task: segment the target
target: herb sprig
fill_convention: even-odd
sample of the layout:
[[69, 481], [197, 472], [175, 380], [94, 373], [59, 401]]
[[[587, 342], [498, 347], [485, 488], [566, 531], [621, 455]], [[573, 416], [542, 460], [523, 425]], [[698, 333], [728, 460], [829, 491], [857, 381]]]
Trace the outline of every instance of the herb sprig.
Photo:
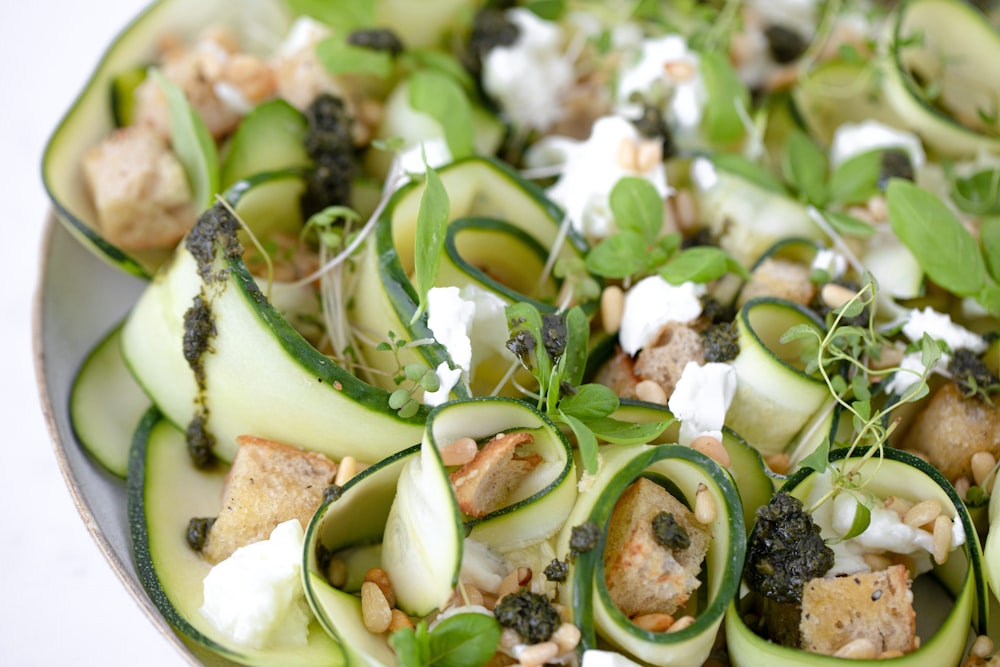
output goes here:
[[468, 667], [485, 664], [495, 653], [501, 637], [501, 627], [494, 617], [476, 613], [460, 613], [443, 619], [430, 631], [426, 621], [420, 621], [415, 628], [407, 628], [395, 631], [389, 637], [389, 643], [394, 650], [397, 662], [402, 667]]

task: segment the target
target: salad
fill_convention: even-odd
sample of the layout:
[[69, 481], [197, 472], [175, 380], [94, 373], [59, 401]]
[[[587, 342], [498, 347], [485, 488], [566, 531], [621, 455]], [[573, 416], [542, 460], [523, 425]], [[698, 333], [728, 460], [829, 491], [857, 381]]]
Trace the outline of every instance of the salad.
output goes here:
[[233, 662], [254, 665], [592, 665], [814, 665], [888, 659], [907, 665], [995, 665], [989, 612], [1000, 577], [993, 485], [1000, 451], [1000, 287], [1000, 85], [989, 72], [1000, 42], [989, 8], [953, 0], [688, 2], [305, 0], [159, 0], [121, 34], [49, 142], [42, 171], [58, 217], [95, 253], [149, 285], [78, 371], [69, 408], [79, 441], [127, 490], [134, 561], [149, 597], [180, 636]]

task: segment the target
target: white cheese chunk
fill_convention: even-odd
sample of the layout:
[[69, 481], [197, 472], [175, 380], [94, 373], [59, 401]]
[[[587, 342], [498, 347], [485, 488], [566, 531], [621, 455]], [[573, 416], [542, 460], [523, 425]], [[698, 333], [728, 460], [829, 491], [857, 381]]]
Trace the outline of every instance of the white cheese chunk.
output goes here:
[[825, 272], [830, 280], [836, 280], [843, 276], [847, 268], [847, 259], [840, 253], [834, 250], [822, 248], [818, 251], [815, 256], [811, 265], [811, 269]]
[[830, 149], [830, 164], [835, 168], [852, 157], [872, 150], [894, 148], [904, 150], [908, 155], [916, 173], [926, 162], [924, 150], [919, 138], [913, 133], [897, 129], [870, 119], [857, 123], [845, 123], [838, 127], [834, 134]]
[[441, 362], [435, 369], [435, 373], [438, 377], [439, 387], [436, 391], [423, 393], [422, 402], [429, 406], [438, 406], [448, 401], [452, 390], [460, 381], [462, 376], [462, 369], [458, 368], [452, 369], [447, 362]]
[[983, 337], [953, 322], [948, 314], [938, 312], [928, 306], [921, 310], [911, 309], [909, 318], [903, 326], [902, 331], [913, 342], [920, 341], [924, 333], [935, 339], [942, 340], [954, 351], [961, 348], [966, 348], [976, 353], [981, 353], [986, 350], [987, 345]]
[[504, 300], [492, 293], [471, 283], [459, 289], [453, 286], [432, 288], [428, 294], [428, 325], [437, 341], [446, 348], [454, 365], [461, 370], [464, 378], [471, 382], [474, 378], [476, 367], [486, 359], [498, 354], [513, 363], [515, 357], [506, 347], [508, 332]]
[[728, 364], [711, 362], [701, 365], [690, 360], [686, 365], [678, 382], [668, 402], [669, 409], [681, 423], [678, 441], [681, 445], [690, 445], [694, 440], [703, 435], [709, 435], [721, 441], [726, 413], [734, 398], [737, 386], [737, 378], [734, 368]]
[[238, 644], [254, 648], [270, 646], [301, 646], [307, 644], [309, 617], [301, 581], [301, 567], [304, 544], [304, 530], [296, 518], [277, 525], [268, 539], [241, 547], [228, 558], [213, 567], [203, 581], [204, 602], [200, 611], [216, 628]]
[[664, 325], [670, 322], [688, 323], [697, 318], [702, 312], [702, 304], [699, 297], [704, 293], [704, 286], [690, 282], [674, 286], [658, 275], [654, 275], [643, 279], [625, 293], [622, 319], [619, 331], [619, 342], [623, 351], [633, 356], [641, 349], [653, 342]]
[[639, 663], [634, 662], [620, 653], [613, 651], [589, 649], [583, 652], [582, 667], [639, 667]]

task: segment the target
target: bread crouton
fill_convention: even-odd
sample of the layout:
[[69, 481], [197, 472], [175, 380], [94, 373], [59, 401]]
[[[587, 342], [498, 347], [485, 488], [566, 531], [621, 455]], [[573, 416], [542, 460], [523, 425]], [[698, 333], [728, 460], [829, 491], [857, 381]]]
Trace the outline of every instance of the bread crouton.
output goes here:
[[[603, 557], [606, 584], [612, 599], [622, 612], [629, 616], [653, 613], [672, 614], [684, 605], [701, 583], [698, 576], [711, 539], [708, 529], [697, 521], [692, 512], [661, 486], [645, 478], [640, 478], [629, 486], [618, 500], [610, 518]], [[654, 536], [653, 519], [663, 512], [672, 515], [675, 522], [686, 532], [689, 542], [688, 547], [674, 549], [661, 545]]]
[[333, 482], [338, 466], [322, 454], [304, 451], [291, 446], [253, 436], [246, 435], [238, 438], [239, 447], [227, 477], [222, 510], [209, 531], [202, 554], [210, 563], [217, 563], [227, 558], [239, 547], [268, 538], [273, 529], [279, 524], [296, 517], [305, 529], [322, 500], [324, 490]]
[[897, 564], [880, 571], [827, 578], [816, 578], [807, 583], [803, 590], [800, 628], [802, 649], [831, 656], [848, 643], [860, 639], [868, 639], [874, 646], [878, 655], [888, 651], [911, 652], [918, 647], [915, 614], [908, 570], [903, 564]]
[[196, 222], [196, 214], [184, 169], [163, 138], [149, 128], [130, 126], [119, 129], [84, 155], [82, 165], [85, 181], [94, 202], [99, 230], [111, 243], [128, 250], [138, 250], [173, 247]]
[[811, 267], [794, 261], [770, 257], [763, 260], [751, 273], [750, 281], [743, 286], [738, 299], [738, 306], [742, 306], [752, 298], [768, 296], [782, 298], [807, 307], [816, 294], [816, 287], [811, 281]]
[[953, 382], [948, 382], [937, 390], [914, 420], [912, 425], [901, 442], [900, 447], [922, 454], [948, 479], [953, 481], [961, 477], [971, 477], [971, 456], [977, 452], [986, 451], [1000, 459], [1000, 407], [974, 397], [966, 397]]
[[630, 356], [619, 348], [614, 355], [600, 366], [594, 378], [594, 382], [607, 386], [621, 398], [636, 398], [636, 386], [640, 380], [635, 376], [634, 366], [635, 362]]
[[516, 450], [519, 446], [533, 442], [533, 434], [526, 432], [498, 433], [482, 447], [473, 459], [451, 474], [450, 478], [460, 510], [469, 516], [480, 517], [502, 507], [509, 493], [515, 489], [527, 475], [541, 463], [542, 459], [539, 454], [519, 455]]
[[693, 361], [699, 365], [705, 364], [701, 334], [690, 326], [680, 323], [672, 322], [666, 324], [660, 331], [653, 343], [642, 349], [637, 356], [634, 370], [640, 380], [651, 380], [660, 385], [669, 400], [688, 362]]

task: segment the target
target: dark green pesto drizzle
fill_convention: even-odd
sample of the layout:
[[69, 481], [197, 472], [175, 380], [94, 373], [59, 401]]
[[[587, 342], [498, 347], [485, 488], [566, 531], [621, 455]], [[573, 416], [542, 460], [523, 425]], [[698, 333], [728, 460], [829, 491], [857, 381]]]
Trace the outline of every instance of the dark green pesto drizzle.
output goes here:
[[[211, 294], [214, 286], [222, 284], [228, 279], [227, 261], [242, 256], [243, 248], [237, 237], [237, 232], [240, 226], [234, 215], [222, 203], [217, 203], [204, 212], [185, 240], [185, 246], [195, 259], [202, 286], [192, 305], [184, 314], [183, 354], [194, 374], [198, 389], [195, 414], [187, 427], [185, 435], [188, 451], [194, 465], [202, 469], [209, 467], [215, 462], [214, 451], [215, 440], [207, 427], [209, 412], [206, 397], [206, 377], [204, 367], [204, 355], [211, 350], [211, 340], [217, 333], [212, 306]], [[222, 253], [222, 268], [215, 270], [217, 256]]]

